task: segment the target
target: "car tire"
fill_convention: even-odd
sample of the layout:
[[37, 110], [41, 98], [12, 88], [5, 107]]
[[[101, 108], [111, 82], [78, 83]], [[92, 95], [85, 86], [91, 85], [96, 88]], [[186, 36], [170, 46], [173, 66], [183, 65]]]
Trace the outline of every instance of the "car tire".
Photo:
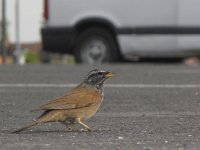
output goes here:
[[75, 56], [76, 62], [80, 63], [95, 64], [99, 64], [109, 62], [115, 62], [120, 60], [120, 56], [117, 44], [112, 34], [106, 30], [102, 28], [96, 27], [91, 27], [93, 28], [89, 28], [83, 31], [79, 34], [78, 35], [75, 46]]

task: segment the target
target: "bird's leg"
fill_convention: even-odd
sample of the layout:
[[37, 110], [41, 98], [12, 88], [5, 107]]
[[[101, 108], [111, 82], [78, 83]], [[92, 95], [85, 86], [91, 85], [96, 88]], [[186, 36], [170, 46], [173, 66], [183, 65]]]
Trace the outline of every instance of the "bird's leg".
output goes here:
[[83, 126], [89, 131], [91, 131], [90, 127], [83, 123], [80, 118], [76, 118], [76, 121]]

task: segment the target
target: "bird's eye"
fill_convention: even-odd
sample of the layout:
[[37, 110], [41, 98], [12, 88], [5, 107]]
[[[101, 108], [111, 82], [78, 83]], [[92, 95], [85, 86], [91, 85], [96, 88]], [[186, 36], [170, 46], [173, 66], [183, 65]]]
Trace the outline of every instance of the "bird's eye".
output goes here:
[[104, 74], [102, 72], [98, 72], [98, 76], [99, 74], [100, 76]]

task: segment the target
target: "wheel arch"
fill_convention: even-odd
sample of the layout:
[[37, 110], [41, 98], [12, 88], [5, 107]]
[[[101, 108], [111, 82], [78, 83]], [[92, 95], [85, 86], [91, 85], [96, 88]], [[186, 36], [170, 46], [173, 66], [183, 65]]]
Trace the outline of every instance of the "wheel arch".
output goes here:
[[115, 25], [110, 21], [106, 19], [98, 17], [89, 17], [91, 18], [86, 18], [82, 19], [75, 24], [75, 31], [78, 33], [84, 30], [85, 29], [92, 27], [101, 27], [107, 30], [113, 34], [115, 36], [117, 34]]
[[76, 39], [79, 34], [83, 31], [89, 28], [94, 27], [98, 27], [102, 28], [106, 30], [110, 33], [111, 33], [111, 34], [115, 41], [117, 46], [118, 51], [120, 54], [121, 56], [121, 53], [119, 45], [117, 38], [117, 30], [116, 26], [112, 22], [107, 19], [106, 19], [99, 17], [88, 17], [90, 18], [85, 18], [80, 20], [75, 24], [74, 29], [75, 40], [72, 40], [75, 42], [72, 44], [73, 46], [72, 50], [73, 49], [71, 53], [73, 53], [74, 49], [74, 45], [76, 44]]

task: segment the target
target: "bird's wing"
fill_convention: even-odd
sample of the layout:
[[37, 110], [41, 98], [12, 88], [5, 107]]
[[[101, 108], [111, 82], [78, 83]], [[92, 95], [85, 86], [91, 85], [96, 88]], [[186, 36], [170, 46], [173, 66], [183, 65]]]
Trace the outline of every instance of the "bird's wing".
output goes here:
[[100, 102], [101, 98], [101, 94], [97, 91], [95, 89], [89, 88], [84, 88], [79, 86], [79, 87], [76, 88], [67, 93], [63, 96], [55, 99], [39, 107], [39, 110], [59, 109], [73, 109], [77, 108], [86, 107], [92, 105], [92, 104]]

